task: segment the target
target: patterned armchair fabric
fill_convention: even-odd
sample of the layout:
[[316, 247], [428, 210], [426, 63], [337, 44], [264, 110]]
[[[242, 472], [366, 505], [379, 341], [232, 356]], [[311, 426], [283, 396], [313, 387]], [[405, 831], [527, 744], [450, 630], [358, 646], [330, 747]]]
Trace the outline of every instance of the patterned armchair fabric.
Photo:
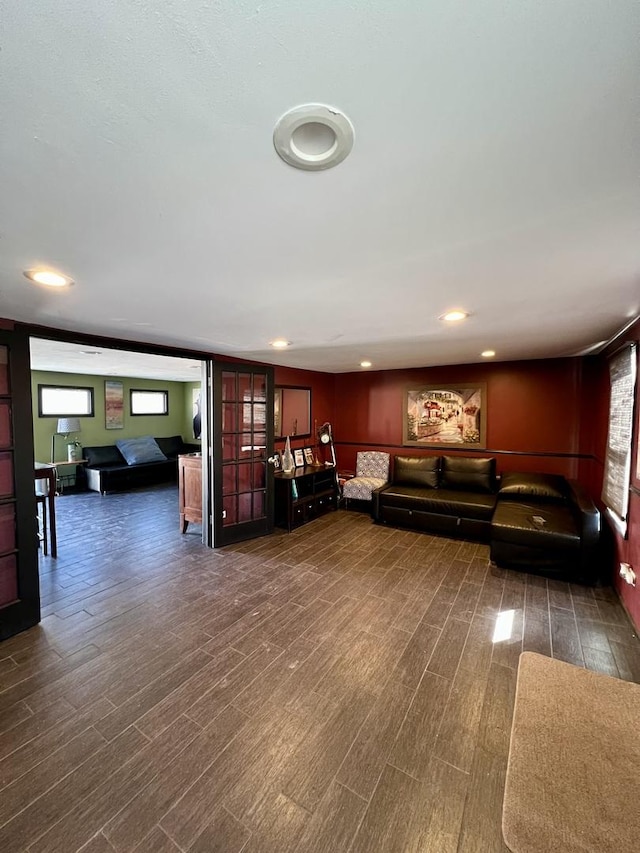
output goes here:
[[373, 451], [357, 452], [356, 469], [356, 477], [346, 481], [343, 488], [343, 497], [347, 500], [352, 499], [372, 501], [372, 491], [386, 484], [389, 476], [390, 455], [388, 453]]

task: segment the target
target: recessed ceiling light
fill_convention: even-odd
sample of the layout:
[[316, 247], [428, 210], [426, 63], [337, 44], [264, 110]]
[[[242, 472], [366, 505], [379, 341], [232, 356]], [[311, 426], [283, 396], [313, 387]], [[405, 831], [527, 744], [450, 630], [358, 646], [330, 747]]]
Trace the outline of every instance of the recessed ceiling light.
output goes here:
[[372, 362], [367, 360], [363, 360], [365, 361], [360, 362], [360, 366], [364, 368], [368, 368], [372, 366]]
[[328, 169], [342, 162], [352, 150], [354, 139], [354, 129], [348, 118], [336, 108], [318, 104], [308, 104], [291, 109], [279, 119], [274, 130], [273, 141], [277, 153], [286, 163], [299, 169], [312, 171]]
[[447, 322], [457, 322], [465, 319], [469, 316], [468, 313], [461, 310], [452, 310], [442, 315], [439, 319], [443, 320]]
[[24, 275], [33, 282], [50, 287], [65, 287], [74, 284], [74, 281], [70, 278], [50, 269], [34, 269], [24, 271]]
[[87, 351], [79, 351], [79, 354], [87, 356], [97, 356], [102, 355], [102, 351], [85, 350]]
[[486, 350], [481, 353], [481, 356], [485, 358], [489, 358], [494, 357], [496, 353], [495, 352], [494, 350]]
[[275, 348], [285, 348], [289, 346], [291, 342], [287, 340], [283, 339], [277, 339], [272, 341], [270, 345]]

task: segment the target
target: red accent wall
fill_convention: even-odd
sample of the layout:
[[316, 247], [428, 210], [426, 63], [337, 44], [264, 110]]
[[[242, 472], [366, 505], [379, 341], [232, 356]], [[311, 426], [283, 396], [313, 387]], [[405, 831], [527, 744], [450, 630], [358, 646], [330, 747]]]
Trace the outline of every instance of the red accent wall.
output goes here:
[[[292, 449], [311, 445], [315, 446], [314, 423], [319, 426], [327, 421], [333, 422], [334, 404], [334, 375], [319, 372], [276, 366], [274, 370], [274, 380], [276, 386], [283, 385], [305, 387], [311, 388], [311, 425], [312, 435], [306, 438], [292, 437], [291, 442]], [[284, 446], [284, 441], [275, 441], [275, 448], [281, 451]]]
[[555, 359], [547, 360], [461, 365], [432, 368], [340, 374], [335, 377], [336, 402], [333, 429], [340, 468], [354, 469], [357, 450], [365, 449], [387, 450], [392, 455], [414, 455], [455, 452], [402, 446], [402, 414], [404, 389], [408, 386], [418, 387], [422, 384], [480, 382], [487, 385], [487, 455], [496, 454], [499, 470], [535, 470], [561, 474], [574, 478], [578, 476], [580, 444], [580, 359]]

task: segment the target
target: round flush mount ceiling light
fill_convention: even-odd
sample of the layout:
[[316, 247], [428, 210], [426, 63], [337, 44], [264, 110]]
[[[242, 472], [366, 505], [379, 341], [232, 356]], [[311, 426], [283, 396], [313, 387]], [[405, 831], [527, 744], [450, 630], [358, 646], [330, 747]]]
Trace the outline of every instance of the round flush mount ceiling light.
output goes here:
[[481, 353], [481, 357], [487, 358], [491, 358], [495, 356], [496, 354], [494, 350], [486, 350]]
[[284, 114], [278, 121], [274, 130], [273, 141], [277, 153], [286, 163], [299, 169], [313, 171], [328, 169], [342, 162], [348, 155], [353, 147], [354, 137], [354, 129], [349, 119], [341, 112], [335, 108], [319, 104], [309, 104], [297, 107]]
[[289, 347], [291, 342], [287, 340], [283, 339], [277, 339], [272, 341], [270, 345], [274, 348], [279, 349], [283, 349]]
[[468, 313], [461, 310], [453, 310], [441, 315], [440, 319], [447, 322], [457, 322], [461, 321], [465, 319], [469, 316]]
[[30, 280], [35, 283], [56, 288], [65, 287], [73, 285], [74, 281], [70, 278], [51, 269], [40, 268], [24, 271], [24, 275]]
[[360, 366], [363, 368], [368, 368], [372, 366], [372, 362], [368, 360], [365, 360], [360, 362]]

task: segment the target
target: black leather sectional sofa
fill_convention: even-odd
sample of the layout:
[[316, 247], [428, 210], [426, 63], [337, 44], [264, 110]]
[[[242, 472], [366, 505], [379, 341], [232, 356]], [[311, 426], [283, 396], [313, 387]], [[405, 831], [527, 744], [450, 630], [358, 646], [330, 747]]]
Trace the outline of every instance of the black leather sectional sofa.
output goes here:
[[102, 494], [115, 491], [120, 491], [177, 480], [177, 455], [200, 451], [199, 445], [185, 443], [180, 435], [163, 438], [154, 438], [166, 459], [162, 461], [146, 462], [129, 465], [115, 445], [88, 447], [83, 447], [83, 455], [87, 462], [85, 469], [87, 487]]
[[579, 484], [556, 475], [508, 472], [497, 480], [495, 459], [444, 456], [414, 457], [395, 456], [391, 483], [374, 492], [372, 512], [375, 522], [413, 528], [443, 535], [475, 539], [490, 543], [491, 560], [506, 567], [550, 571], [590, 582], [596, 581], [601, 519], [600, 512]]

